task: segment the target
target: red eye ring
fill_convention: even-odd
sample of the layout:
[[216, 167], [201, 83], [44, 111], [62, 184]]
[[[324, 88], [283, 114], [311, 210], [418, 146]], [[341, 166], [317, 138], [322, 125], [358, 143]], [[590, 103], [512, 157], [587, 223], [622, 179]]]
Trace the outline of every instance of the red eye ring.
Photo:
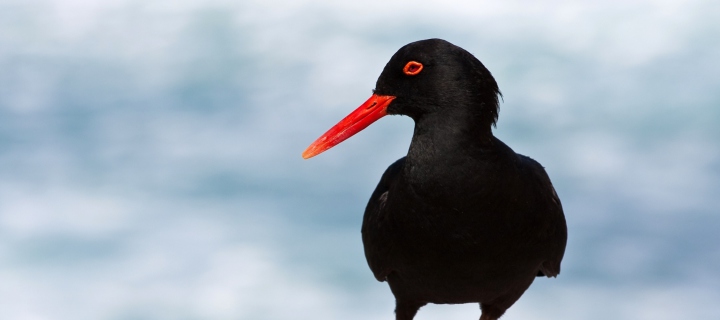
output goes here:
[[406, 75], [413, 76], [418, 74], [422, 71], [423, 67], [424, 66], [420, 63], [415, 61], [410, 61], [404, 66], [403, 71]]

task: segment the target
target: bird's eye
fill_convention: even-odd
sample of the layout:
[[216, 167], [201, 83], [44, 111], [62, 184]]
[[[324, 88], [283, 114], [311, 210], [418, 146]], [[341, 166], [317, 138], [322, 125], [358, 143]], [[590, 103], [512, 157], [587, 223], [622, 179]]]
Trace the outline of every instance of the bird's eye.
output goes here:
[[403, 71], [406, 75], [413, 76], [418, 74], [422, 71], [423, 67], [424, 66], [420, 63], [415, 61], [410, 61], [404, 66]]

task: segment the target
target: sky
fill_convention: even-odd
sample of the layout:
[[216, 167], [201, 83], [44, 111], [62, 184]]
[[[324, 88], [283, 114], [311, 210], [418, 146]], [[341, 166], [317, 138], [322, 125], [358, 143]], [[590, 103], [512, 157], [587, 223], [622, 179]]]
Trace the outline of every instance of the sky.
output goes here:
[[[544, 164], [562, 200], [570, 232], [562, 272], [557, 279], [538, 279], [502, 319], [720, 319], [720, 311], [720, 143], [720, 61], [720, 4], [712, 1], [612, 1], [588, 3], [572, 1], [272, 1], [0, 0], [0, 318], [13, 320], [76, 319], [138, 320], [143, 319], [393, 319], [394, 300], [386, 284], [377, 282], [365, 264], [359, 230], [365, 204], [386, 166], [406, 154], [414, 123], [407, 117], [386, 117], [340, 145], [308, 161], [299, 155], [313, 140], [368, 98], [380, 73], [392, 54], [406, 43], [429, 38], [443, 38], [473, 53], [493, 73], [503, 94], [495, 135], [515, 150]], [[426, 305], [415, 319], [478, 319], [477, 305]]]

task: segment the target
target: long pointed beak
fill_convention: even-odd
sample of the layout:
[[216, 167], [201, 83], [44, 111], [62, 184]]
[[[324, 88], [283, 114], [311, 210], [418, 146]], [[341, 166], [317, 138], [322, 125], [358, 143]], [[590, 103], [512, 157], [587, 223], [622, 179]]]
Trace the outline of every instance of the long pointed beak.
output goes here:
[[308, 159], [317, 155], [329, 149], [356, 134], [387, 114], [387, 108], [391, 101], [397, 97], [393, 96], [384, 96], [373, 94], [369, 99], [354, 111], [348, 115], [310, 145], [302, 154], [303, 159]]

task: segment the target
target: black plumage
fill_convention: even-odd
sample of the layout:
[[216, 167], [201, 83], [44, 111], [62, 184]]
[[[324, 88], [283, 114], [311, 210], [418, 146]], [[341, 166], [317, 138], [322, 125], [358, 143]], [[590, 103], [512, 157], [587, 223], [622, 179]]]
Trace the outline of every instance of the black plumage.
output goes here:
[[[362, 238], [368, 263], [377, 280], [387, 281], [396, 299], [396, 320], [411, 320], [420, 307], [428, 303], [446, 304], [479, 303], [482, 311], [481, 320], [496, 320], [523, 294], [537, 276], [555, 277], [559, 274], [567, 237], [566, 223], [560, 201], [543, 167], [531, 158], [516, 153], [493, 135], [491, 129], [498, 117], [498, 87], [490, 72], [470, 53], [444, 40], [432, 39], [411, 43], [401, 48], [386, 65], [377, 82], [373, 97], [390, 97], [385, 113], [410, 116], [415, 122], [414, 135], [407, 155], [391, 165], [383, 175], [366, 208], [362, 228]], [[410, 62], [418, 63], [421, 69], [415, 73], [406, 71]]]

